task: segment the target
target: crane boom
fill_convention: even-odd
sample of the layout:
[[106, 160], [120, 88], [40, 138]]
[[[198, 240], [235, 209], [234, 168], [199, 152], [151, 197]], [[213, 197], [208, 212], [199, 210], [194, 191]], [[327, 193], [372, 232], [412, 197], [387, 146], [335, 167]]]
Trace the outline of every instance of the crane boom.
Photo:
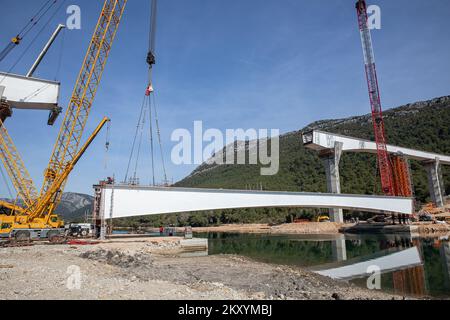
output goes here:
[[25, 206], [31, 206], [38, 197], [38, 192], [26, 168], [22, 159], [4, 125], [0, 119], [0, 153], [3, 164], [19, 197], [23, 202]]
[[[71, 163], [77, 154], [83, 133], [104, 69], [108, 56], [125, 8], [127, 0], [105, 0], [103, 8], [77, 80], [72, 96], [49, 162], [48, 167], [44, 175], [44, 182], [40, 194], [41, 197], [47, 193], [52, 187], [55, 182], [65, 169], [69, 163]], [[53, 200], [56, 206], [60, 201], [65, 184], [65, 181], [61, 185]]]
[[372, 41], [371, 35], [368, 22], [367, 6], [365, 0], [359, 0], [356, 4], [357, 13], [365, 63], [365, 67], [372, 113], [372, 118], [377, 148], [378, 164], [379, 167], [383, 192], [387, 195], [394, 195], [394, 185], [392, 169], [390, 162], [389, 154], [387, 150], [387, 146], [383, 116], [379, 89]]
[[52, 200], [57, 193], [60, 192], [61, 186], [66, 182], [69, 175], [79, 160], [96, 137], [106, 123], [110, 121], [106, 116], [103, 119], [94, 131], [90, 136], [87, 141], [68, 164], [60, 175], [56, 178], [54, 183], [50, 189], [41, 197], [40, 197], [38, 202], [29, 210], [30, 212], [28, 219], [32, 220], [33, 218], [45, 216], [46, 218], [50, 217], [57, 204]]

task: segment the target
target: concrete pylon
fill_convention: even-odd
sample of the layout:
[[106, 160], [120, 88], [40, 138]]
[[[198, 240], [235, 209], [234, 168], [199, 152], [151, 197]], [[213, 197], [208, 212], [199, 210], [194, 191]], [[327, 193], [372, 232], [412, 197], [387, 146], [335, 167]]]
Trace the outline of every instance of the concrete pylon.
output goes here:
[[[343, 144], [342, 142], [335, 142], [334, 148], [322, 151], [319, 155], [325, 167], [326, 176], [327, 182], [327, 192], [330, 193], [340, 194], [341, 192], [339, 166], [342, 154]], [[330, 209], [329, 213], [330, 215], [330, 220], [333, 222], [342, 223], [344, 222], [342, 209]]]
[[444, 198], [445, 196], [445, 192], [442, 173], [439, 158], [435, 158], [437, 160], [424, 162], [425, 168], [427, 172], [428, 176], [429, 187], [430, 195], [434, 204], [438, 207], [443, 207], [445, 204]]

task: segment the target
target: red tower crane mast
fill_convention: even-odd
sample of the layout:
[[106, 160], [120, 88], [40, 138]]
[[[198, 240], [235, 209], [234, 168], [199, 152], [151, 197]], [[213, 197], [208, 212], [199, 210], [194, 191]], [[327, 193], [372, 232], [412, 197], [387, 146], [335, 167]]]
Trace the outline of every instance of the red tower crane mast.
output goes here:
[[384, 123], [380, 96], [373, 48], [370, 30], [368, 22], [367, 6], [365, 0], [359, 0], [356, 4], [359, 26], [363, 50], [366, 74], [369, 92], [369, 96], [372, 110], [372, 119], [374, 127], [375, 138], [377, 147], [378, 165], [379, 167], [383, 192], [387, 195], [395, 195], [393, 174], [389, 154], [387, 148]]

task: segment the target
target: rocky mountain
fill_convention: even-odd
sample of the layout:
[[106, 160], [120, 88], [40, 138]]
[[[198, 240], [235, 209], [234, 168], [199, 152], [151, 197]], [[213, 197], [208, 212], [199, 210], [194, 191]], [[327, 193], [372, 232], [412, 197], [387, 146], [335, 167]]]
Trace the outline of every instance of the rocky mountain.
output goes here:
[[91, 215], [92, 213], [94, 199], [92, 196], [84, 194], [74, 193], [67, 192], [63, 194], [60, 204], [57, 208], [56, 212], [61, 215], [65, 222], [72, 222], [83, 221], [86, 214]]
[[[260, 189], [261, 185], [266, 190], [321, 192], [326, 192], [324, 169], [316, 153], [305, 149], [302, 144], [302, 133], [317, 129], [367, 139], [373, 140], [373, 131], [370, 113], [365, 115], [335, 120], [323, 120], [315, 122], [298, 131], [288, 133], [280, 137], [280, 172], [275, 176], [261, 176], [259, 166], [243, 165], [217, 165], [208, 161], [200, 166], [187, 177], [175, 185], [184, 187], [219, 188], [246, 189], [250, 188]], [[450, 96], [446, 96], [427, 101], [416, 102], [388, 110], [384, 113], [388, 143], [402, 146], [446, 154], [450, 154]], [[344, 193], [358, 193], [367, 194], [380, 193], [379, 179], [377, 175], [375, 156], [364, 154], [345, 154], [341, 163], [342, 187]], [[416, 197], [422, 202], [429, 201], [425, 171], [419, 163], [412, 161], [411, 166]], [[447, 192], [450, 192], [450, 171], [447, 167], [443, 169]], [[246, 143], [240, 142], [236, 147], [241, 148]]]
[[[57, 208], [55, 212], [59, 214], [63, 220], [67, 223], [74, 222], [80, 222], [84, 221], [85, 213], [91, 215], [93, 206], [94, 199], [92, 196], [83, 194], [67, 192], [63, 194], [61, 201]], [[11, 202], [15, 202], [8, 199], [2, 199]], [[17, 204], [22, 205], [21, 201], [18, 201]]]

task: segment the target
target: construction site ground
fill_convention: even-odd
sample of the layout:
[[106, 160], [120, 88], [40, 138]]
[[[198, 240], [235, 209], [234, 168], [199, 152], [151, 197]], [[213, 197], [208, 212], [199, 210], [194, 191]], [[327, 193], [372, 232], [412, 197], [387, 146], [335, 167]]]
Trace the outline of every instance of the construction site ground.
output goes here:
[[373, 299], [384, 299], [403, 298], [376, 291], [370, 291], [350, 284], [329, 279], [302, 269], [256, 262], [239, 256], [227, 255], [182, 258], [178, 255], [182, 250], [179, 238], [145, 238], [143, 239], [119, 239], [95, 245], [53, 245], [41, 244], [25, 247], [0, 248], [0, 288], [5, 299], [204, 299]]

